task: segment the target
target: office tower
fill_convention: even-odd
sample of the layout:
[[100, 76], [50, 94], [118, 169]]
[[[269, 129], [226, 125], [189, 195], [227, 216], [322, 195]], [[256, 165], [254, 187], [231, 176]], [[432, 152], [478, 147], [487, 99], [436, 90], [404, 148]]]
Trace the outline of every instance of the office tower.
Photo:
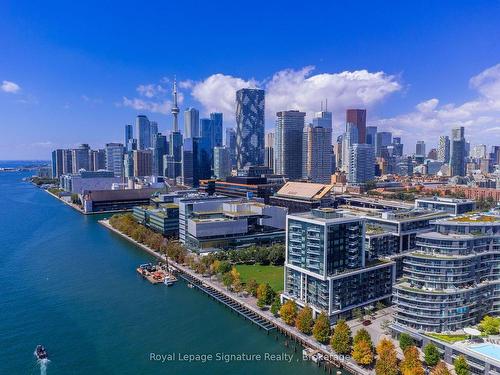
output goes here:
[[72, 174], [77, 174], [81, 168], [87, 171], [91, 170], [90, 169], [90, 148], [88, 144], [82, 144], [76, 149], [71, 150], [72, 168]]
[[152, 172], [152, 150], [133, 150], [133, 173], [135, 177], [140, 177], [151, 176]]
[[401, 138], [399, 137], [395, 137], [394, 136], [392, 145], [393, 147], [393, 151], [392, 155], [396, 157], [401, 157], [403, 156], [403, 152], [404, 146], [401, 142]]
[[124, 177], [124, 148], [123, 144], [119, 143], [107, 143], [105, 146], [105, 167], [107, 171], [113, 172], [115, 177]]
[[338, 170], [342, 169], [343, 165], [343, 158], [342, 160], [343, 154], [342, 146], [343, 144], [343, 135], [339, 135], [336, 140], [336, 141], [333, 146], [334, 153], [335, 157], [335, 164]]
[[150, 137], [151, 135], [150, 147], [153, 148], [156, 135], [158, 134], [158, 125], [156, 121], [150, 121]]
[[164, 160], [164, 156], [168, 154], [168, 146], [167, 137], [161, 133], [157, 133], [154, 138], [153, 149], [153, 160], [152, 171], [154, 176], [164, 176], [165, 171]]
[[450, 161], [450, 176], [465, 176], [465, 155], [466, 151], [465, 148], [464, 127], [458, 127], [453, 129], [452, 130], [451, 142]]
[[72, 162], [72, 150], [68, 149], [64, 149], [62, 154], [63, 156], [63, 174], [69, 174], [73, 173]]
[[184, 138], [191, 138], [200, 136], [199, 123], [199, 110], [190, 107], [184, 111]]
[[169, 135], [168, 145], [169, 149], [166, 168], [167, 172], [167, 177], [173, 179], [175, 183], [175, 180], [182, 175], [182, 160], [183, 156], [182, 154], [183, 138], [181, 134], [178, 129], [178, 117], [179, 109], [177, 103], [177, 94], [176, 81], [174, 78], [173, 91], [173, 104], [171, 112], [173, 116], [173, 131]]
[[386, 147], [392, 144], [392, 133], [390, 132], [378, 132], [376, 136], [376, 143], [375, 145], [376, 157], [384, 157], [385, 154], [386, 156]]
[[214, 176], [221, 179], [225, 178], [231, 175], [231, 165], [230, 152], [229, 148], [225, 147], [215, 147], [213, 151], [214, 155]]
[[151, 147], [151, 128], [149, 119], [144, 115], [138, 115], [136, 118], [136, 126], [137, 148], [139, 150], [145, 150]]
[[375, 265], [365, 263], [365, 219], [358, 216], [350, 216], [342, 212], [328, 208], [320, 208], [307, 212], [287, 215], [286, 233], [285, 282], [282, 297], [286, 300], [293, 300], [300, 306], [311, 306], [314, 317], [323, 312], [327, 314], [332, 323], [342, 317], [351, 316], [351, 310], [381, 301], [389, 302], [391, 297], [393, 278], [395, 278], [395, 263], [391, 261], [380, 262]]
[[93, 171], [105, 170], [106, 168], [106, 153], [105, 149], [100, 149], [98, 150], [90, 150], [90, 157], [89, 162], [90, 166], [90, 170]]
[[200, 137], [207, 146], [209, 150], [208, 156], [210, 165], [212, 165], [213, 161], [213, 151], [214, 143], [213, 145], [214, 137], [213, 126], [214, 124], [210, 118], [204, 118], [200, 120]]
[[426, 150], [425, 143], [424, 141], [417, 141], [416, 146], [416, 150], [415, 155], [416, 157], [425, 158], [426, 154]]
[[358, 135], [358, 142], [357, 143], [361, 144], [365, 143], [366, 137], [366, 109], [348, 109], [346, 112], [346, 123], [353, 123], [357, 127]]
[[332, 170], [332, 147], [331, 143], [332, 135], [332, 116], [331, 112], [322, 111], [315, 114], [312, 124], [304, 128], [303, 137], [303, 177], [313, 182], [320, 183], [329, 184], [331, 180]]
[[236, 132], [234, 128], [228, 128], [226, 129], [225, 142], [225, 146], [229, 148], [232, 166], [236, 166]]
[[264, 121], [265, 93], [263, 89], [241, 89], [236, 92], [236, 123], [237, 127], [236, 132], [236, 151], [237, 165], [238, 169], [243, 169], [243, 167], [251, 165], [263, 165], [264, 161], [264, 131], [265, 125]]
[[275, 133], [271, 132], [266, 134], [265, 139], [265, 158], [264, 165], [274, 171], [275, 170], [274, 165], [274, 158], [275, 160], [274, 151], [274, 134]]
[[350, 148], [350, 156], [348, 178], [348, 182], [351, 184], [362, 184], [374, 179], [375, 159], [373, 146], [364, 144], [353, 144]]
[[124, 144], [126, 148], [130, 140], [133, 139], [133, 126], [130, 124], [126, 124], [125, 127], [125, 140]]
[[487, 149], [486, 145], [482, 144], [478, 145], [476, 145], [472, 148], [470, 156], [474, 159], [479, 159], [486, 158], [487, 156]]
[[275, 173], [283, 175], [291, 179], [300, 179], [302, 176], [302, 140], [305, 118], [305, 112], [301, 112], [297, 110], [283, 111], [277, 113], [277, 118], [275, 130], [275, 144], [274, 148], [275, 160]]
[[342, 137], [342, 170], [347, 173], [349, 172], [350, 154], [350, 149], [353, 144], [358, 144], [359, 137], [357, 124], [353, 123], [346, 123], [345, 132]]
[[500, 146], [492, 146], [491, 149], [490, 158], [490, 162], [494, 165], [500, 164]]
[[210, 112], [211, 130], [211, 147], [219, 147], [223, 146], [223, 113], [213, 112], [211, 114]]
[[427, 156], [427, 159], [433, 160], [437, 160], [437, 150], [434, 148], [432, 148], [429, 152]]
[[376, 143], [377, 126], [367, 126], [366, 129], [366, 136], [365, 143], [369, 144], [375, 147]]
[[200, 179], [209, 179], [211, 176], [211, 167], [208, 153], [209, 155], [212, 151], [209, 147], [209, 141], [203, 138], [195, 137], [195, 138], [184, 139], [183, 149], [182, 172], [182, 178], [183, 184], [187, 186], [198, 187]]
[[63, 159], [63, 154], [64, 150], [60, 149], [58, 149], [52, 151], [52, 174], [53, 178], [58, 178], [62, 175], [64, 174]]
[[439, 144], [438, 149], [438, 161], [440, 161], [444, 163], [449, 163], [450, 157], [450, 138], [447, 136], [440, 136]]

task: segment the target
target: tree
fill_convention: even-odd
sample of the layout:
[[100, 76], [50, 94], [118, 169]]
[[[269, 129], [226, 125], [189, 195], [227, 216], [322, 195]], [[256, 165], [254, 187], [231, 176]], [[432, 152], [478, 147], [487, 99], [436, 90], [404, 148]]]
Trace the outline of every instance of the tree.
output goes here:
[[251, 295], [255, 297], [257, 296], [257, 293], [258, 285], [255, 279], [251, 278], [253, 279], [249, 279], [246, 284], [246, 291]]
[[453, 363], [455, 371], [457, 375], [470, 375], [469, 365], [468, 364], [464, 356], [460, 355], [455, 359]]
[[275, 316], [277, 316], [279, 315], [279, 311], [282, 305], [279, 296], [276, 296], [272, 304], [270, 309], [271, 313]]
[[233, 280], [232, 276], [230, 272], [227, 272], [222, 275], [222, 279], [224, 286], [226, 286], [228, 289], [231, 284], [232, 284]]
[[349, 354], [351, 351], [352, 340], [351, 331], [349, 327], [344, 319], [340, 319], [337, 323], [334, 329], [333, 334], [331, 337], [330, 344], [333, 350], [339, 354]]
[[257, 289], [257, 299], [264, 305], [270, 305], [273, 301], [275, 296], [275, 292], [272, 289], [268, 283], [264, 284], [260, 284]]
[[231, 271], [232, 267], [230, 263], [226, 261], [223, 261], [219, 263], [219, 266], [217, 272], [223, 274], [224, 274]]
[[382, 321], [381, 325], [380, 326], [384, 333], [389, 334], [389, 328], [391, 323], [390, 321], [386, 319], [387, 320]]
[[404, 352], [404, 358], [401, 362], [400, 366], [400, 370], [402, 375], [424, 375], [424, 370], [422, 364], [419, 359], [419, 354], [417, 348], [414, 346], [409, 346]]
[[405, 352], [406, 349], [414, 345], [414, 342], [410, 335], [406, 333], [401, 333], [399, 337], [399, 345], [402, 351]]
[[371, 350], [373, 350], [373, 345], [370, 334], [369, 333], [365, 328], [360, 328], [356, 333], [353, 340], [353, 344], [355, 344], [359, 342], [360, 341], [364, 341], [368, 343], [370, 347]]
[[437, 365], [440, 360], [440, 353], [438, 349], [433, 343], [429, 343], [423, 348], [425, 362], [428, 366], [433, 367]]
[[385, 308], [386, 307], [385, 304], [380, 301], [379, 300], [376, 304], [375, 308], [377, 309], [375, 310], [381, 310]]
[[364, 311], [360, 308], [356, 308], [352, 310], [352, 314], [354, 318], [360, 320], [360, 321], [364, 319]]
[[323, 343], [327, 343], [330, 335], [330, 324], [329, 320], [327, 316], [323, 311], [318, 317], [315, 322], [313, 328], [313, 336], [318, 342]]
[[371, 346], [368, 342], [362, 339], [355, 343], [353, 347], [352, 353], [352, 357], [358, 364], [366, 366], [371, 364], [373, 361], [373, 354]]
[[376, 351], [378, 356], [375, 367], [375, 371], [376, 375], [397, 375], [399, 371], [398, 370], [397, 356], [396, 351], [394, 345], [390, 339], [384, 338], [377, 345]]
[[297, 314], [297, 306], [294, 300], [287, 300], [282, 306], [279, 313], [284, 322], [289, 325], [294, 325]]
[[314, 321], [313, 318], [312, 309], [308, 306], [306, 306], [302, 309], [301, 309], [297, 315], [295, 322], [295, 325], [298, 330], [303, 333], [309, 335], [312, 333], [312, 329]]
[[256, 262], [260, 264], [261, 265], [269, 265], [268, 252], [265, 248], [260, 247], [257, 251], [255, 257]]
[[451, 373], [446, 365], [443, 361], [439, 361], [439, 362], [433, 370], [432, 369], [431, 375], [451, 375]]
[[283, 245], [277, 244], [278, 245], [273, 245], [270, 250], [268, 257], [269, 262], [274, 265], [277, 266], [283, 265], [285, 258], [285, 248]]
[[500, 318], [490, 316], [486, 315], [481, 321], [479, 325], [479, 327], [480, 331], [487, 335], [495, 335], [499, 333], [500, 325]]

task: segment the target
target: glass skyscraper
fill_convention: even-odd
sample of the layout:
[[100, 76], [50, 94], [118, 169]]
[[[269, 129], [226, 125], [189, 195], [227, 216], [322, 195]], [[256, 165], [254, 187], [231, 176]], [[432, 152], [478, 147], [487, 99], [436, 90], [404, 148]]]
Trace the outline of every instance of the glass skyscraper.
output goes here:
[[137, 148], [139, 150], [145, 150], [151, 147], [151, 130], [150, 123], [146, 115], [138, 115], [136, 118], [136, 126]]

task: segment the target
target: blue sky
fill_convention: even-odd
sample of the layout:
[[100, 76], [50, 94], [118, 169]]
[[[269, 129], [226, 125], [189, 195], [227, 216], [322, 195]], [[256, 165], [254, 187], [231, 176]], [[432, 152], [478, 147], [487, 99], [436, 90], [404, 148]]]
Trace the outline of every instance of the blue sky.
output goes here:
[[445, 1], [365, 2], [341, 1], [309, 2], [274, 1], [218, 1], [78, 2], [37, 2], [1, 1], [0, 6], [0, 159], [48, 158], [51, 148], [70, 147], [84, 142], [100, 148], [105, 142], [122, 140], [124, 123], [133, 123], [136, 114], [143, 113], [159, 123], [162, 132], [170, 131], [171, 119], [169, 114], [171, 81], [175, 74], [180, 83], [183, 100], [181, 107], [195, 106], [205, 113], [212, 110], [223, 111], [228, 127], [234, 123], [234, 90], [246, 86], [258, 86], [266, 89], [266, 124], [269, 130], [273, 127], [275, 111], [285, 109], [318, 110], [322, 99], [327, 97], [334, 116], [334, 134], [340, 134], [346, 107], [367, 107], [369, 123], [402, 136], [408, 152], [412, 152], [417, 138], [435, 145], [439, 134], [447, 134], [453, 125], [464, 125], [472, 143], [500, 144], [500, 1]]

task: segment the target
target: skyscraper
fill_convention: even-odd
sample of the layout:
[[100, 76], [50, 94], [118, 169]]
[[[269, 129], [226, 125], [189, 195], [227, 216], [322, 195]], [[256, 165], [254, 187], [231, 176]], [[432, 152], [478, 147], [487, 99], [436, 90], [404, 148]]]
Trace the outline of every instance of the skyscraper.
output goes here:
[[357, 127], [358, 135], [358, 142], [357, 143], [361, 144], [365, 143], [366, 137], [366, 109], [348, 109], [346, 112], [346, 123], [353, 123]]
[[426, 146], [424, 141], [420, 140], [421, 141], [417, 141], [416, 145], [416, 149], [415, 156], [421, 158], [425, 158], [426, 156]]
[[228, 128], [226, 129], [225, 142], [225, 146], [229, 148], [232, 166], [236, 166], [236, 132], [234, 128]]
[[303, 177], [313, 182], [329, 184], [331, 180], [332, 168], [332, 147], [331, 143], [332, 133], [332, 112], [322, 111], [316, 113], [312, 123], [304, 128], [303, 137]]
[[184, 138], [200, 137], [199, 122], [199, 112], [197, 109], [189, 107], [191, 108], [186, 109], [184, 113]]
[[350, 154], [350, 150], [351, 146], [358, 143], [358, 127], [353, 123], [348, 122], [346, 125], [345, 132], [342, 136], [342, 170], [347, 173], [349, 172]]
[[213, 152], [214, 154], [214, 176], [221, 179], [231, 175], [231, 167], [230, 152], [227, 147], [215, 147]]
[[301, 112], [297, 110], [283, 111], [277, 113], [277, 118], [275, 132], [275, 145], [274, 149], [275, 159], [275, 173], [284, 175], [291, 179], [300, 179], [302, 176], [302, 138], [304, 129], [305, 117], [305, 112]]
[[102, 170], [106, 169], [106, 154], [105, 149], [100, 149], [98, 150], [90, 150], [89, 167], [91, 171], [95, 171]]
[[401, 137], [395, 137], [394, 136], [392, 145], [393, 147], [393, 156], [398, 157], [402, 157], [403, 155], [403, 149], [404, 145], [401, 142]]
[[452, 130], [451, 143], [450, 166], [450, 176], [465, 176], [465, 162], [466, 152], [465, 148], [464, 127], [457, 127]]
[[368, 182], [374, 178], [374, 169], [375, 159], [373, 146], [365, 144], [353, 144], [350, 149], [350, 158], [349, 165], [348, 182], [352, 184], [359, 184]]
[[120, 177], [124, 176], [124, 148], [123, 144], [119, 143], [107, 143], [105, 146], [105, 167], [107, 171], [113, 172], [115, 177]]
[[152, 171], [153, 176], [164, 176], [165, 169], [164, 162], [164, 157], [168, 152], [168, 146], [167, 137], [158, 132], [153, 139]]
[[90, 169], [90, 148], [88, 144], [82, 144], [76, 149], [71, 150], [72, 168], [72, 174], [77, 174], [81, 168], [87, 171], [91, 170]]
[[138, 150], [145, 150], [151, 147], [151, 129], [149, 119], [144, 115], [138, 115], [136, 118], [136, 128], [137, 146]]
[[265, 142], [265, 158], [264, 165], [274, 171], [274, 158], [275, 160], [274, 151], [274, 134], [275, 133], [271, 132], [267, 134], [266, 133]]
[[152, 154], [151, 150], [133, 150], [133, 171], [135, 177], [140, 177], [151, 176], [152, 172]]
[[377, 127], [375, 126], [367, 126], [366, 129], [366, 136], [365, 143], [372, 145], [375, 147], [376, 141]]
[[238, 169], [243, 169], [243, 167], [251, 165], [263, 165], [264, 161], [264, 131], [265, 125], [264, 120], [265, 94], [264, 90], [244, 88], [246, 89], [241, 89], [236, 92], [236, 123], [237, 127], [236, 132], [236, 149], [237, 165]]
[[448, 136], [440, 136], [439, 144], [438, 149], [438, 160], [444, 163], [449, 163], [450, 159], [450, 140]]
[[211, 168], [209, 158], [207, 153], [213, 151], [208, 148], [208, 140], [202, 138], [197, 137], [193, 138], [184, 139], [183, 151], [182, 176], [183, 184], [188, 186], [199, 187], [199, 179], [206, 179], [211, 177]]
[[125, 135], [124, 144], [126, 148], [130, 140], [133, 139], [133, 126], [130, 124], [126, 124], [125, 127]]
[[60, 149], [58, 149], [52, 151], [52, 174], [53, 178], [58, 178], [62, 175], [64, 174], [63, 159], [63, 154], [64, 150]]
[[377, 132], [376, 141], [376, 157], [381, 157], [386, 156], [386, 147], [392, 144], [392, 133], [390, 132]]
[[213, 112], [211, 114], [210, 112], [211, 130], [211, 147], [219, 147], [223, 146], [223, 113]]
[[154, 144], [155, 138], [158, 133], [158, 123], [155, 121], [150, 121], [150, 138], [151, 136], [150, 147], [153, 148], [154, 146]]

